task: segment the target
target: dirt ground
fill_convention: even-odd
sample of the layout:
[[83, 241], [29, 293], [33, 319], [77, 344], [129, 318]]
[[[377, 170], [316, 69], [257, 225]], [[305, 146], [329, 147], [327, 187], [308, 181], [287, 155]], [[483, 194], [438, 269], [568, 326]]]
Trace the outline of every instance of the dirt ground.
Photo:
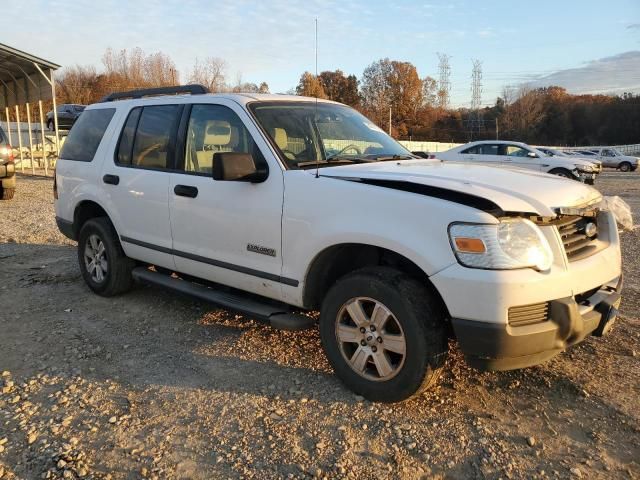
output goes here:
[[[434, 478], [438, 479], [495, 478], [640, 478], [640, 230], [622, 235], [626, 283], [621, 315], [612, 333], [603, 339], [591, 338], [543, 365], [525, 370], [500, 373], [480, 373], [467, 366], [454, 344], [440, 386], [417, 399], [397, 405], [374, 404], [353, 395], [334, 377], [323, 355], [316, 330], [299, 333], [277, 331], [255, 321], [170, 293], [145, 286], [111, 300], [91, 294], [80, 277], [74, 245], [58, 233], [54, 221], [51, 179], [20, 177], [15, 199], [0, 206], [0, 479], [77, 478], [116, 479], [153, 478]], [[597, 185], [604, 193], [621, 195], [640, 217], [640, 174], [610, 173], [603, 174]]]

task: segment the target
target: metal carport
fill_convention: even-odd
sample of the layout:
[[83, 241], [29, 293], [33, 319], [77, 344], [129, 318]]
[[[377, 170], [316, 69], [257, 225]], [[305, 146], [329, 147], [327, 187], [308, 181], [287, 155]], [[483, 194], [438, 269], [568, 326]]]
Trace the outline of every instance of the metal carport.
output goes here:
[[11, 110], [15, 109], [15, 121], [17, 125], [19, 151], [22, 171], [24, 171], [24, 161], [23, 142], [20, 124], [20, 107], [25, 105], [29, 136], [29, 154], [32, 172], [35, 173], [34, 158], [33, 132], [31, 124], [31, 103], [38, 103], [41, 139], [42, 157], [46, 176], [48, 174], [43, 109], [43, 101], [52, 100], [54, 116], [56, 156], [60, 147], [55, 89], [53, 74], [61, 66], [56, 64], [9, 46], [0, 43], [0, 108], [4, 108], [8, 130], [9, 141], [12, 142], [10, 125], [11, 119]]

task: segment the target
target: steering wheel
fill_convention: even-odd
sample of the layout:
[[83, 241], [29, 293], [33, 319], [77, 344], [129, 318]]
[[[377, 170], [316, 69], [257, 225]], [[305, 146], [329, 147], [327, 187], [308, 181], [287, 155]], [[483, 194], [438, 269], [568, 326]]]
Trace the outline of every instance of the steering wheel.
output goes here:
[[328, 159], [342, 155], [344, 153], [349, 150], [355, 150], [355, 151], [357, 155], [361, 155], [362, 153], [361, 149], [356, 145], [352, 144], [350, 144], [345, 147], [338, 152], [326, 158]]

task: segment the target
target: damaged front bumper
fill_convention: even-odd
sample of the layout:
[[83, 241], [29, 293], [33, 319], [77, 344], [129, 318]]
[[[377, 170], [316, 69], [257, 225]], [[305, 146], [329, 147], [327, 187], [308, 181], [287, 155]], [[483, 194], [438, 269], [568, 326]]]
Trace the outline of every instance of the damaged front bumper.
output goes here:
[[469, 364], [483, 370], [507, 370], [528, 367], [544, 362], [569, 347], [582, 341], [589, 335], [602, 336], [609, 332], [616, 319], [621, 300], [622, 276], [592, 293], [588, 298], [576, 297], [561, 298], [548, 302], [548, 320], [537, 323], [519, 326], [483, 322], [453, 318], [452, 323], [458, 342]]

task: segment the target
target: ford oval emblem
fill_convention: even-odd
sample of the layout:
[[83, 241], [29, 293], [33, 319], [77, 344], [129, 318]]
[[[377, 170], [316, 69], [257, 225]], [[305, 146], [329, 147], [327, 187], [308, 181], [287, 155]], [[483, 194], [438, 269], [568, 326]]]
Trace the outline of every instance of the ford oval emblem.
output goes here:
[[585, 235], [590, 238], [595, 236], [597, 233], [597, 227], [595, 223], [591, 222], [590, 222], [586, 224], [585, 229]]

